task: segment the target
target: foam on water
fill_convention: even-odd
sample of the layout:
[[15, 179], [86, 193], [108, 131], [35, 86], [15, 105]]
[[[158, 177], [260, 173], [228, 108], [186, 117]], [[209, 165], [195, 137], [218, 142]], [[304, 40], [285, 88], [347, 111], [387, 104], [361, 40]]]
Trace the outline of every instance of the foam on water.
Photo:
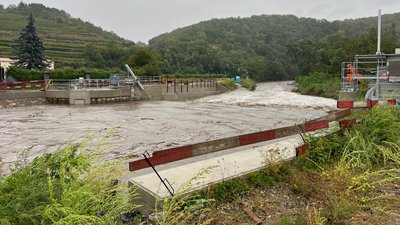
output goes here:
[[293, 87], [292, 82], [277, 82], [261, 83], [257, 84], [256, 90], [252, 92], [242, 88], [238, 90], [220, 95], [209, 96], [201, 99], [195, 100], [195, 102], [202, 103], [214, 103], [230, 105], [247, 106], [266, 106], [288, 108], [307, 108], [322, 109], [326, 111], [332, 110], [336, 108], [336, 101], [332, 99], [303, 95], [291, 91]]

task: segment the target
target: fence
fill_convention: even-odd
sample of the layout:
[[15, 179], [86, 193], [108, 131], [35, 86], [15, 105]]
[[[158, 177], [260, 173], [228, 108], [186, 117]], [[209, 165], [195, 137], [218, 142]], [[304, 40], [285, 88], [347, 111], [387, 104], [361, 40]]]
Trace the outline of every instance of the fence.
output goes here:
[[28, 81], [10, 82], [0, 82], [0, 90], [15, 90], [32, 89], [41, 89], [45, 87], [45, 85], [44, 80], [30, 80], [32, 81]]
[[218, 80], [217, 78], [208, 78], [204, 79], [200, 78], [178, 78], [176, 79], [162, 79], [162, 85], [166, 88], [166, 92], [189, 92], [189, 89], [198, 88], [212, 88], [217, 86]]

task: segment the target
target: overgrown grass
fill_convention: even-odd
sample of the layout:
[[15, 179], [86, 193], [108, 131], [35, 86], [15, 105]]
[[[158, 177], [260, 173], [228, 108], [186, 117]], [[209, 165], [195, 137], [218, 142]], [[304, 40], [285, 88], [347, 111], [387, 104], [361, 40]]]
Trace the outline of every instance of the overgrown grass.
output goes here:
[[321, 73], [317, 72], [312, 74], [297, 77], [296, 82], [298, 83], [298, 87], [297, 91], [302, 94], [319, 96], [324, 97], [337, 99], [339, 94], [340, 86], [340, 77], [336, 75], [327, 74], [325, 73]]
[[118, 217], [123, 213], [131, 211], [138, 206], [131, 203], [128, 199], [135, 198], [135, 188], [129, 188], [116, 180], [120, 174], [118, 162], [102, 163], [99, 157], [102, 153], [102, 148], [99, 144], [95, 149], [86, 151], [90, 137], [81, 142], [76, 144], [70, 143], [62, 149], [54, 153], [48, 153], [36, 158], [30, 164], [26, 160], [26, 155], [21, 158], [12, 170], [12, 174], [0, 181], [0, 224], [119, 224]]
[[219, 82], [220, 86], [221, 85], [228, 89], [229, 91], [233, 91], [233, 90], [237, 89], [237, 86], [234, 79], [227, 79], [229, 78], [221, 80]]
[[[240, 178], [214, 186], [211, 192], [216, 201], [215, 205], [211, 206], [212, 210], [222, 222], [220, 224], [243, 222], [248, 224], [253, 222], [249, 216], [243, 213], [243, 207], [251, 205], [254, 212], [270, 224], [393, 224], [400, 220], [400, 204], [398, 200], [398, 191], [400, 187], [400, 110], [395, 107], [375, 107], [367, 111], [351, 116], [362, 119], [362, 123], [356, 125], [344, 132], [343, 136], [332, 135], [328, 138], [308, 139], [310, 150], [307, 154], [298, 158], [291, 162], [280, 163], [275, 166], [269, 166], [262, 170]], [[279, 194], [279, 189], [269, 196], [280, 196], [278, 201], [270, 202], [264, 193], [282, 186], [288, 186], [293, 197], [287, 201], [293, 205], [298, 205], [295, 211], [281, 206], [287, 199], [288, 193]], [[221, 208], [226, 210], [220, 213]]]
[[256, 81], [255, 81], [251, 79], [245, 79], [241, 80], [241, 86], [251, 91], [254, 91], [255, 90], [257, 86]]

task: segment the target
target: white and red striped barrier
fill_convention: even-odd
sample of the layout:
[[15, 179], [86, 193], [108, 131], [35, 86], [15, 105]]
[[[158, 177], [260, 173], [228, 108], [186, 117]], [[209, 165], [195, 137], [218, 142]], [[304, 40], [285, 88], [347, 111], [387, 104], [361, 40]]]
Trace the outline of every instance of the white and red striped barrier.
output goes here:
[[368, 100], [365, 102], [346, 101], [337, 101], [337, 108], [341, 109], [348, 108], [355, 108], [364, 107], [369, 108], [373, 107], [377, 105], [395, 105], [397, 104], [396, 99], [391, 99], [382, 101], [374, 100]]
[[[329, 122], [335, 121], [347, 116], [361, 109], [347, 109], [345, 110], [339, 111], [317, 119], [301, 124], [264, 131], [241, 135], [200, 143], [156, 151], [152, 155], [149, 159], [153, 165], [158, 165], [180, 160], [206, 154], [223, 150], [252, 144], [289, 136], [322, 129], [329, 127]], [[148, 162], [144, 159], [140, 159], [135, 161], [129, 162], [129, 170], [133, 171], [149, 167]], [[342, 129], [347, 128], [355, 124], [357, 121], [349, 120], [340, 121], [340, 125]], [[296, 154], [299, 155], [304, 154], [308, 149], [308, 145], [306, 144], [296, 148]]]
[[30, 89], [40, 89], [45, 87], [45, 85], [44, 80], [30, 80], [32, 81], [28, 81], [10, 82], [0, 82], [0, 90], [13, 90]]

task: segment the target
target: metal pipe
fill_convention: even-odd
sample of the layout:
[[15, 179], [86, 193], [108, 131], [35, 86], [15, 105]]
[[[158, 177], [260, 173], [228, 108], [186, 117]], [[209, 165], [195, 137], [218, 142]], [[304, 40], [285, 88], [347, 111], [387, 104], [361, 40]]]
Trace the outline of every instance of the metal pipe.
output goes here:
[[377, 50], [376, 55], [380, 55], [381, 53], [381, 9], [379, 9], [378, 16], [378, 33], [377, 46]]

